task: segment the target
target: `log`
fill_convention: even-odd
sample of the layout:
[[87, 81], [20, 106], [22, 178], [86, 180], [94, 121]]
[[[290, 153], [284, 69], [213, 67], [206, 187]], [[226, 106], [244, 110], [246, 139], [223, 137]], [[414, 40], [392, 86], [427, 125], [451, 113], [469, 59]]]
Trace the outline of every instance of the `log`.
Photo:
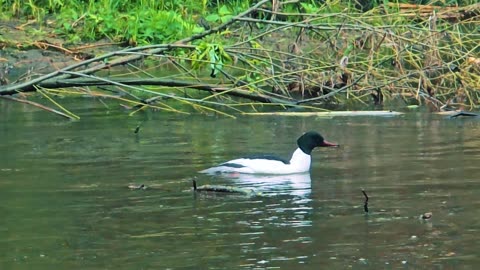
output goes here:
[[450, 118], [455, 118], [461, 116], [473, 117], [477, 117], [480, 116], [479, 114], [470, 112], [460, 111], [455, 110], [453, 111], [447, 111], [435, 112], [435, 114], [441, 115], [450, 116]]

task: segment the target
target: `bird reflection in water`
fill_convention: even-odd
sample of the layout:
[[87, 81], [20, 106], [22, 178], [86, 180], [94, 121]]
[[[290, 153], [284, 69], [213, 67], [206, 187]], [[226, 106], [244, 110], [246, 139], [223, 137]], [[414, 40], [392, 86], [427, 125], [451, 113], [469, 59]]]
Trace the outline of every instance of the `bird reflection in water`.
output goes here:
[[260, 192], [264, 195], [270, 196], [275, 195], [288, 195], [302, 197], [309, 197], [311, 193], [311, 180], [310, 173], [282, 175], [259, 175], [251, 174], [233, 173], [219, 174], [218, 177], [232, 181], [232, 185], [244, 188], [253, 188], [256, 192]]

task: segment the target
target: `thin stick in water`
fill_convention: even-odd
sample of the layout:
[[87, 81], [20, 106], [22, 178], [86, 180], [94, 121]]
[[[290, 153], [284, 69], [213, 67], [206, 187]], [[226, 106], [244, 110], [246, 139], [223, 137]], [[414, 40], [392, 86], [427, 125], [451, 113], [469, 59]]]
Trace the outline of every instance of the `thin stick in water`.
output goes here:
[[365, 191], [365, 190], [362, 189], [362, 192], [365, 197], [364, 208], [365, 213], [368, 213], [369, 211], [368, 206], [368, 202], [369, 198]]
[[193, 188], [195, 192], [197, 189], [197, 184], [195, 179], [192, 180], [193, 184]]
[[135, 129], [134, 131], [135, 135], [136, 133], [137, 135], [140, 130], [140, 128], [143, 122], [142, 122], [138, 123], [138, 124]]

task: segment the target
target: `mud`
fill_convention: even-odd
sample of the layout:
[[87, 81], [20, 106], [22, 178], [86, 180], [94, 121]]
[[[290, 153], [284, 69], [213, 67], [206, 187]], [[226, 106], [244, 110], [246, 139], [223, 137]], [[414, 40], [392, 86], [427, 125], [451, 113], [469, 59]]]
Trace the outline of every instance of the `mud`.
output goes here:
[[20, 80], [30, 79], [65, 67], [86, 59], [118, 49], [120, 44], [114, 44], [106, 40], [102, 40], [91, 43], [73, 44], [69, 44], [67, 40], [55, 33], [55, 29], [45, 25], [40, 25], [34, 22], [8, 21], [0, 21], [0, 85], [15, 83]]

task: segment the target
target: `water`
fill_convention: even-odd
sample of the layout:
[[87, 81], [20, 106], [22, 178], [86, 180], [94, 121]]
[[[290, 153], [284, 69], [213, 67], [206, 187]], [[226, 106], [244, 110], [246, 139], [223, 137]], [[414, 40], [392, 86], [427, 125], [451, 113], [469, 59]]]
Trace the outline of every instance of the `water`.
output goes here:
[[[347, 269], [476, 269], [480, 264], [478, 253], [480, 220], [479, 119], [449, 119], [439, 116], [416, 114], [392, 118], [364, 117], [336, 118], [240, 117], [236, 120], [203, 116], [180, 116], [158, 112], [128, 116], [122, 113], [80, 103], [76, 112], [82, 116], [82, 121], [72, 122], [11, 102], [2, 102], [0, 125], [0, 269]], [[196, 174], [199, 170], [229, 159], [251, 153], [269, 152], [288, 157], [295, 148], [295, 139], [306, 130], [319, 130], [326, 139], [342, 144], [341, 148], [315, 150], [311, 175], [266, 177], [237, 176], [232, 179]], [[261, 196], [252, 196], [203, 193], [193, 194], [190, 181], [195, 175], [199, 185], [215, 184], [257, 189]], [[363, 188], [369, 196], [369, 214], [365, 216]], [[131, 190], [126, 187], [131, 184], [146, 184], [148, 190]], [[432, 211], [433, 217], [426, 221], [418, 217]], [[133, 132], [137, 124], [143, 121], [139, 134]]]

